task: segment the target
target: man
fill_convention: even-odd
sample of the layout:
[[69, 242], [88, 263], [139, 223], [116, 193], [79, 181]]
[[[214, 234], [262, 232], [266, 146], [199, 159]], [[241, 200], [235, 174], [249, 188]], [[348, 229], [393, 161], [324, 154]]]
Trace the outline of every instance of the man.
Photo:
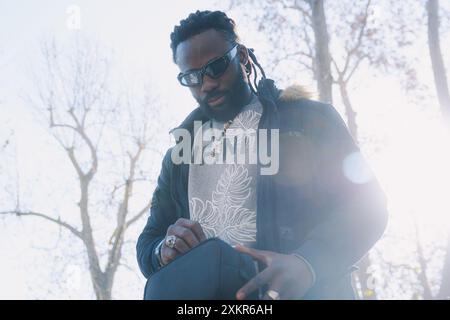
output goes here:
[[[253, 52], [239, 42], [234, 22], [222, 12], [198, 11], [179, 23], [171, 35], [173, 59], [180, 69], [178, 79], [181, 85], [188, 87], [199, 105], [176, 130], [191, 133], [194, 146], [200, 141], [202, 155], [209, 157], [209, 162], [179, 163], [175, 161], [179, 150], [175, 147], [168, 150], [164, 158], [157, 186], [154, 192], [150, 216], [137, 244], [138, 263], [144, 276], [148, 278], [162, 266], [167, 264], [209, 238], [217, 236], [258, 261], [266, 267], [236, 293], [236, 299], [244, 299], [262, 286], [268, 288], [265, 299], [353, 299], [351, 279], [354, 264], [361, 259], [381, 236], [387, 224], [387, 213], [384, 195], [360, 154], [343, 121], [332, 106], [311, 100], [298, 85], [279, 91], [272, 80], [267, 79]], [[221, 161], [231, 150], [216, 144], [232, 129], [257, 130], [275, 130], [279, 135], [269, 135], [269, 149], [279, 154], [279, 164], [274, 165], [275, 170], [263, 174], [259, 151], [257, 163], [230, 163]], [[203, 129], [215, 130], [214, 138], [205, 142], [199, 135]], [[257, 67], [263, 76], [258, 85], [251, 83], [251, 77], [257, 78]], [[250, 149], [250, 143], [245, 143], [244, 148]]]

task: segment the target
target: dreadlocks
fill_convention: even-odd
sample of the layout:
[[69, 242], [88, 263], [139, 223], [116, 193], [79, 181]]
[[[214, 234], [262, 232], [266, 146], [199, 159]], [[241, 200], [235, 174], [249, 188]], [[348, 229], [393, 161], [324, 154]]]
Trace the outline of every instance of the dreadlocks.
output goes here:
[[[176, 26], [170, 36], [173, 62], [176, 62], [176, 47], [182, 42], [209, 29], [214, 29], [221, 33], [226, 38], [224, 39], [233, 45], [239, 43], [239, 37], [236, 31], [236, 23], [222, 11], [201, 11], [197, 10], [195, 13], [191, 13], [186, 19], [180, 21], [180, 25]], [[256, 67], [261, 71], [261, 76], [265, 79], [265, 73], [261, 66], [258, 62], [253, 49], [249, 49], [248, 51], [250, 59], [249, 60], [245, 67], [248, 82], [253, 93], [257, 94], [257, 79], [258, 73]], [[253, 72], [253, 78], [254, 88], [250, 78]]]

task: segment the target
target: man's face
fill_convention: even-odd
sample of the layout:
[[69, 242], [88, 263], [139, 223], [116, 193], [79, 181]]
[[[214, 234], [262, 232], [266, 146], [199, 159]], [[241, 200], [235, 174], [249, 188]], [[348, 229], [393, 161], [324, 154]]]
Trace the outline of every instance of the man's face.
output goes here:
[[[216, 79], [204, 74], [202, 84], [190, 88], [192, 94], [203, 110], [208, 116], [221, 121], [226, 121], [234, 118], [239, 112], [250, 96], [250, 90], [243, 67], [248, 60], [248, 55], [244, 47], [238, 47], [237, 55], [231, 60], [227, 69], [223, 75]], [[178, 45], [176, 51], [176, 62], [182, 72], [194, 69], [200, 69], [209, 62], [215, 58], [223, 56], [229, 50], [234, 46], [227, 41], [221, 33], [213, 29], [208, 30], [192, 37]]]

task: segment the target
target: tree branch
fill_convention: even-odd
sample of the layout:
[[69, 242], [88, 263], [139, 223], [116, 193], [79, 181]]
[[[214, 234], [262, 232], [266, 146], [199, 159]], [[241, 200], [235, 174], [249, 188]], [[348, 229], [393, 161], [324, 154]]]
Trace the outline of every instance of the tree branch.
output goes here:
[[[125, 229], [126, 229], [135, 222], [139, 220], [144, 214], [150, 210], [151, 204], [151, 199], [150, 199], [144, 208], [143, 208], [133, 217], [125, 223]], [[114, 238], [115, 238], [118, 231], [118, 229], [116, 229], [112, 235], [109, 241], [109, 242], [111, 245]]]
[[21, 216], [33, 216], [42, 218], [48, 221], [50, 221], [60, 226], [65, 228], [73, 233], [74, 235], [83, 240], [82, 233], [74, 227], [69, 224], [65, 222], [60, 220], [60, 218], [56, 219], [49, 216], [45, 214], [31, 211], [25, 211], [27, 212], [16, 210], [11, 210], [9, 211], [4, 211], [0, 212], [0, 216], [2, 213], [3, 215], [14, 214], [20, 217]]
[[[275, 64], [275, 68], [283, 61], [285, 60], [294, 58], [298, 56], [303, 56], [308, 58], [312, 60], [314, 58], [308, 54], [302, 51], [298, 51], [296, 52], [286, 54], [283, 56], [275, 59], [273, 63]], [[309, 70], [313, 71], [313, 66], [301, 60], [296, 60], [296, 63], [298, 63], [302, 65]]]
[[86, 176], [85, 175], [80, 166], [78, 163], [78, 161], [75, 156], [73, 147], [69, 147], [71, 148], [65, 148], [66, 151], [72, 164], [74, 167], [79, 177], [80, 178], [84, 176]]
[[128, 221], [126, 223], [126, 228], [127, 228], [132, 224], [138, 220], [150, 209], [151, 205], [151, 201], [150, 199], [146, 206], [142, 209], [141, 210], [141, 211]]
[[109, 251], [107, 265], [105, 271], [106, 275], [113, 274], [117, 268], [120, 261], [121, 251], [124, 238], [124, 234], [127, 228], [126, 219], [128, 212], [128, 206], [130, 198], [132, 194], [134, 183], [134, 178], [137, 164], [142, 153], [145, 148], [145, 143], [143, 143], [138, 139], [136, 141], [138, 148], [135, 154], [128, 153], [130, 160], [129, 176], [126, 180], [126, 184], [123, 196], [123, 199], [119, 206], [117, 214], [117, 225], [111, 238], [113, 240], [112, 247]]
[[353, 67], [346, 77], [344, 75], [344, 81], [347, 82], [350, 80], [354, 73], [358, 68], [360, 63], [366, 58], [367, 58], [367, 55], [363, 54], [365, 55], [360, 56], [356, 62], [355, 63]]
[[298, 0], [295, 0], [293, 4], [289, 4], [285, 3], [286, 2], [282, 0], [280, 1], [279, 1], [282, 5], [284, 9], [290, 9], [298, 11], [305, 17], [309, 19], [309, 21], [312, 21], [312, 17], [311, 13], [307, 10], [301, 7], [301, 6]]
[[365, 7], [362, 25], [359, 31], [356, 44], [349, 50], [347, 51], [347, 55], [343, 70], [344, 75], [347, 71], [351, 59], [356, 52], [360, 47], [361, 46], [365, 31], [367, 25], [368, 15], [368, 11], [370, 7], [371, 3], [371, 0], [367, 0], [367, 3]]
[[[92, 160], [92, 165], [86, 176], [89, 176], [91, 179], [97, 170], [98, 166], [97, 151], [91, 140], [86, 133], [83, 125], [78, 119], [75, 114], [73, 109], [72, 108], [68, 110], [68, 112], [77, 125], [75, 129], [76, 131], [86, 143], [90, 151]], [[85, 115], [89, 110], [90, 109], [85, 109]]]
[[331, 57], [331, 59], [332, 65], [333, 65], [338, 76], [338, 78], [339, 80], [334, 79], [334, 76], [333, 78], [333, 82], [336, 84], [340, 82], [338, 81], [343, 81], [343, 74], [338, 65], [337, 64], [337, 63], [333, 57]]

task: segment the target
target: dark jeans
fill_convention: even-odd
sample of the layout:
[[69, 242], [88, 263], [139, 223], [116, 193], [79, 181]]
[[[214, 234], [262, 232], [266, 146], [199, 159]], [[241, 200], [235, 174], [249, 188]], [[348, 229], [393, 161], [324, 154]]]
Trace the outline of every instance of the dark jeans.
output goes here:
[[[202, 243], [185, 254], [179, 257], [156, 272], [149, 278], [146, 284], [144, 295], [144, 300], [234, 300], [237, 290], [241, 288], [246, 282], [256, 275], [256, 269], [254, 261], [250, 256], [240, 253], [223, 241], [217, 238], [212, 238]], [[255, 292], [247, 298], [254, 300], [258, 299], [258, 292]]]

